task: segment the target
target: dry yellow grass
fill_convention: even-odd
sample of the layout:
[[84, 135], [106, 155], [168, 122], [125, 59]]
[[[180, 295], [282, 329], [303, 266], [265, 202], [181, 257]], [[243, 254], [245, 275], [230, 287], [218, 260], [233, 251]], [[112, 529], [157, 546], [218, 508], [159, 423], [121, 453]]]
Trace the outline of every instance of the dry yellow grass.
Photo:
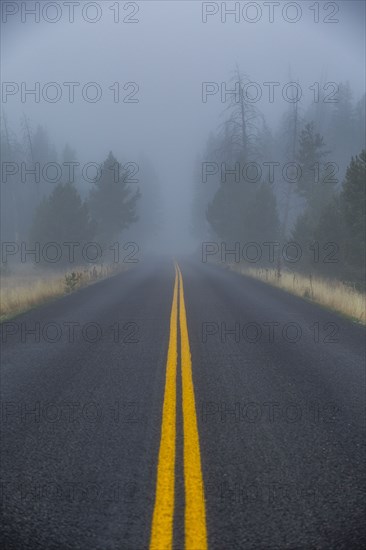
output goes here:
[[24, 278], [14, 278], [7, 276], [2, 278], [0, 293], [0, 319], [1, 321], [19, 313], [26, 311], [52, 298], [63, 295], [65, 292], [64, 277], [57, 278], [53, 277], [48, 279], [44, 278], [37, 278], [37, 280]]
[[365, 314], [366, 300], [366, 295], [350, 287], [346, 286], [341, 281], [323, 279], [319, 277], [311, 277], [303, 275], [297, 273], [283, 272], [278, 279], [276, 270], [272, 269], [262, 269], [246, 268], [239, 265], [235, 264], [230, 267], [235, 271], [256, 278], [285, 290], [296, 295], [306, 298], [352, 318], [363, 324], [366, 324]]
[[0, 322], [4, 320], [26, 311], [44, 303], [51, 299], [62, 296], [72, 291], [114, 274], [117, 270], [112, 266], [97, 266], [94, 268], [75, 268], [73, 271], [78, 275], [76, 284], [72, 287], [66, 283], [66, 275], [70, 276], [71, 270], [63, 274], [48, 273], [46, 272], [38, 273], [5, 275], [1, 277], [0, 296]]

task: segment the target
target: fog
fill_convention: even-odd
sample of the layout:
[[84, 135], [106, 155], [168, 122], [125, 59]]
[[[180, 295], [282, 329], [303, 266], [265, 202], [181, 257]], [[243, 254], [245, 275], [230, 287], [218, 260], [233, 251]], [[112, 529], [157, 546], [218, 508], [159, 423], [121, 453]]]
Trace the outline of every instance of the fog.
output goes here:
[[[283, 114], [294, 104], [284, 100], [280, 90], [289, 82], [297, 82], [303, 90], [299, 108], [303, 117], [310, 122], [309, 108], [314, 97], [311, 87], [316, 83], [349, 83], [355, 105], [363, 98], [365, 83], [364, 25], [366, 4], [357, 1], [318, 3], [301, 1], [297, 3], [240, 2], [240, 10], [246, 9], [247, 19], [259, 18], [255, 23], [244, 20], [243, 11], [224, 17], [219, 2], [177, 1], [152, 1], [132, 2], [75, 2], [74, 22], [70, 24], [70, 5], [64, 2], [41, 2], [40, 21], [35, 23], [33, 14], [22, 14], [21, 2], [3, 2], [2, 45], [3, 114], [16, 141], [24, 143], [24, 130], [21, 121], [25, 114], [33, 136], [39, 124], [46, 130], [50, 144], [54, 145], [59, 163], [66, 143], [75, 150], [77, 159], [82, 165], [88, 162], [103, 163], [111, 150], [119, 163], [138, 162], [144, 156], [153, 168], [159, 188], [159, 229], [155, 239], [147, 239], [145, 248], [174, 253], [195, 249], [207, 235], [196, 236], [192, 231], [192, 206], [195, 200], [195, 185], [206, 185], [194, 180], [197, 160], [214, 161], [205, 154], [209, 133], [217, 134], [224, 120], [228, 103], [221, 100], [219, 91], [202, 99], [202, 83], [225, 83], [228, 90], [236, 67], [249, 79], [261, 87], [262, 97], [255, 105], [276, 137]], [[42, 94], [43, 84], [57, 82], [63, 94], [57, 102], [46, 101]], [[102, 95], [96, 103], [82, 97], [81, 88], [89, 82], [97, 83]], [[138, 224], [131, 224], [127, 231], [121, 233], [120, 241], [144, 239], [138, 231]], [[31, 89], [40, 82], [41, 95], [38, 103], [31, 94], [21, 98], [21, 82]], [[81, 83], [75, 89], [75, 101], [71, 103], [66, 82]], [[273, 101], [269, 101], [267, 82], [278, 82]], [[149, 181], [147, 177], [137, 183], [142, 195]], [[19, 91], [4, 89], [4, 82], [19, 85]], [[80, 188], [84, 197], [92, 183], [84, 182]], [[2, 228], [8, 239], [13, 239], [7, 230], [6, 214]], [[109, 88], [119, 82], [120, 100], [115, 103], [116, 86]], [[364, 145], [360, 143], [351, 154], [358, 155]], [[27, 10], [35, 9], [36, 2], [26, 2]], [[295, 9], [301, 11], [298, 22], [289, 22], [296, 17]], [[319, 10], [319, 23], [314, 22], [316, 5]], [[232, 10], [236, 3], [227, 1], [226, 10]], [[120, 22], [114, 22], [118, 4]], [[277, 152], [272, 152], [268, 160], [275, 161]], [[124, 102], [128, 93], [135, 102]], [[49, 89], [49, 97], [53, 97], [56, 89]], [[341, 167], [342, 179], [348, 163]], [[50, 4], [46, 12], [42, 11], [43, 4]], [[53, 23], [47, 21], [57, 16], [59, 20]], [[268, 21], [273, 7], [273, 22]], [[135, 83], [124, 90], [125, 83]], [[282, 15], [285, 7], [288, 21]], [[99, 21], [89, 22], [98, 15]], [[96, 91], [90, 88], [90, 98]], [[278, 208], [281, 217], [282, 207], [279, 203]], [[327, 16], [333, 22], [324, 22]]]

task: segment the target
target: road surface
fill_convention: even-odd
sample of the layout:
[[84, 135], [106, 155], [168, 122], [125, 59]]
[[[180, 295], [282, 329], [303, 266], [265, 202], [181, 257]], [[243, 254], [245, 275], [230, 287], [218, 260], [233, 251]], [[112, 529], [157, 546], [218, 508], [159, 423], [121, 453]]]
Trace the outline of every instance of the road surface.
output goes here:
[[365, 360], [364, 329], [320, 307], [254, 280], [185, 257], [175, 263], [167, 259], [148, 261], [127, 272], [40, 307], [2, 325], [1, 428], [3, 433], [1, 470], [3, 515], [1, 549], [134, 550], [169, 548], [193, 550], [288, 549], [349, 549], [365, 547], [365, 456], [364, 452]]

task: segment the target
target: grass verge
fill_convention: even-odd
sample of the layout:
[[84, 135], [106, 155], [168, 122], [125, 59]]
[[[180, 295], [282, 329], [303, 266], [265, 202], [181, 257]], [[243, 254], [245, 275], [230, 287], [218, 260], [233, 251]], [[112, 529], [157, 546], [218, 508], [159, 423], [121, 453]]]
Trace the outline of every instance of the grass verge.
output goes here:
[[304, 275], [297, 273], [283, 272], [279, 279], [275, 269], [263, 269], [247, 268], [233, 263], [230, 267], [233, 271], [255, 278], [282, 289], [286, 291], [324, 306], [348, 317], [362, 324], [366, 324], [365, 314], [366, 302], [366, 294], [358, 291], [351, 286], [345, 285], [342, 281], [324, 279], [317, 277]]
[[[113, 266], [94, 266], [90, 268], [77, 268], [70, 272], [63, 273], [49, 273], [45, 272], [26, 274], [10, 274], [1, 276], [0, 299], [0, 323], [19, 314], [23, 313], [52, 299], [60, 297], [105, 278], [113, 275], [122, 270], [121, 266], [117, 267]], [[128, 268], [124, 265], [123, 270]]]

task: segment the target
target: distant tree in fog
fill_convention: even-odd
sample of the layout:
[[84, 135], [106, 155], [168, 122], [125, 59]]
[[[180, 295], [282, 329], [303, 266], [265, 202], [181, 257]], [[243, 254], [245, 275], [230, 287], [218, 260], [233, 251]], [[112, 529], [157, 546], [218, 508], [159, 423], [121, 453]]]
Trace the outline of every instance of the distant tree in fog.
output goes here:
[[316, 132], [314, 123], [308, 123], [300, 133], [297, 159], [301, 171], [297, 180], [297, 191], [306, 201], [305, 211], [301, 214], [297, 220], [293, 234], [296, 240], [303, 241], [311, 236], [314, 227], [318, 224], [323, 208], [331, 202], [336, 192], [337, 179], [333, 172], [334, 164], [325, 162], [326, 158], [329, 154], [322, 136]]
[[256, 183], [243, 181], [239, 183], [233, 182], [222, 183], [214, 197], [207, 207], [207, 219], [215, 232], [220, 238], [229, 242], [239, 241], [243, 243], [251, 241], [262, 242], [278, 238], [279, 222], [276, 205], [276, 200], [271, 187], [267, 182]]
[[313, 122], [307, 124], [300, 134], [299, 139], [299, 146], [297, 156], [297, 161], [299, 166], [300, 172], [297, 177], [297, 193], [304, 198], [306, 202], [304, 211], [299, 216], [296, 221], [292, 234], [292, 238], [296, 241], [304, 245], [313, 239], [314, 231], [319, 222], [322, 210], [329, 204], [334, 196], [336, 182], [324, 161], [328, 154], [323, 137], [315, 131], [315, 125]]
[[135, 238], [139, 241], [155, 240], [162, 228], [163, 222], [163, 215], [162, 198], [158, 176], [151, 161], [144, 155], [140, 155], [138, 162], [138, 166], [139, 170], [138, 175], [139, 187], [141, 191], [141, 196], [136, 205], [136, 214], [138, 218], [133, 231]]
[[204, 154], [196, 156], [193, 172], [193, 196], [191, 214], [191, 232], [194, 237], [202, 242], [210, 239], [211, 230], [210, 225], [206, 217], [206, 211], [209, 203], [213, 198], [220, 186], [220, 170], [221, 162], [232, 162], [232, 154], [230, 140], [225, 139], [225, 136], [219, 135], [215, 135], [211, 132], [208, 138]]
[[[30, 232], [30, 238], [32, 243], [38, 242], [42, 245], [53, 242], [58, 244], [62, 248], [65, 243], [76, 242], [81, 244], [86, 243], [93, 239], [95, 232], [95, 225], [91, 220], [88, 207], [86, 203], [82, 201], [75, 187], [72, 183], [59, 183], [49, 196], [44, 198], [36, 210], [32, 226]], [[63, 254], [61, 260], [55, 263], [55, 267], [59, 267], [64, 262], [69, 263], [68, 255]], [[80, 248], [77, 249], [77, 260], [82, 261], [80, 255]], [[47, 262], [47, 266], [53, 266], [52, 262]]]
[[347, 236], [350, 242], [349, 251], [349, 263], [353, 266], [360, 269], [365, 272], [366, 226], [366, 150], [363, 150], [359, 155], [352, 159], [348, 167], [340, 196], [340, 206], [347, 230]]
[[[260, 113], [249, 95], [250, 87], [245, 85], [250, 82], [248, 77], [241, 74], [237, 66], [231, 85], [234, 90], [234, 83], [239, 91], [236, 95], [230, 94], [227, 110], [230, 114], [223, 124], [219, 137], [217, 151], [215, 158], [221, 177], [219, 178], [216, 192], [207, 205], [206, 216], [210, 225], [219, 238], [232, 243], [238, 241], [242, 243], [252, 241], [261, 242], [278, 237], [279, 223], [276, 200], [271, 184], [262, 177], [260, 172], [261, 168], [258, 162], [272, 160], [266, 157], [270, 154], [273, 145], [271, 133]], [[236, 176], [228, 172], [237, 170]]]
[[256, 153], [256, 140], [262, 120], [262, 116], [254, 103], [252, 95], [250, 93], [250, 78], [246, 75], [241, 73], [237, 65], [230, 82], [230, 87], [227, 93], [228, 98], [227, 105], [225, 112], [229, 112], [224, 121], [221, 137], [229, 161], [235, 159], [243, 163], [253, 158]]
[[20, 179], [19, 174], [10, 175], [13, 166], [17, 166], [19, 158], [19, 154], [20, 146], [14, 134], [9, 127], [8, 120], [6, 115], [3, 111], [2, 120], [1, 145], [0, 149], [2, 164], [1, 191], [1, 198], [0, 202], [1, 208], [1, 231], [2, 239], [8, 239], [18, 242], [20, 238], [20, 233], [21, 229], [20, 218], [22, 202], [19, 191], [20, 185]]
[[364, 93], [362, 98], [357, 102], [355, 109], [355, 114], [356, 142], [357, 147], [358, 145], [358, 150], [362, 150], [366, 148], [366, 112], [365, 114], [366, 106], [366, 94]]
[[96, 223], [98, 238], [105, 244], [110, 244], [112, 240], [118, 238], [119, 234], [138, 219], [136, 211], [137, 203], [140, 197], [139, 190], [133, 192], [129, 186], [129, 173], [123, 169], [111, 152], [102, 165], [101, 172], [90, 193], [89, 199], [89, 203], [92, 216]]
[[365, 262], [366, 206], [366, 153], [364, 149], [360, 155], [352, 159], [347, 169], [345, 178], [341, 190], [333, 195], [328, 201], [324, 203], [318, 216], [314, 217], [311, 208], [306, 209], [304, 213], [298, 218], [293, 235], [294, 240], [298, 240], [311, 246], [319, 246], [327, 251], [327, 258], [325, 262], [321, 260], [315, 263], [303, 262], [301, 267], [308, 271], [318, 271], [327, 276], [332, 277], [345, 278], [355, 282], [364, 288], [365, 283]]

